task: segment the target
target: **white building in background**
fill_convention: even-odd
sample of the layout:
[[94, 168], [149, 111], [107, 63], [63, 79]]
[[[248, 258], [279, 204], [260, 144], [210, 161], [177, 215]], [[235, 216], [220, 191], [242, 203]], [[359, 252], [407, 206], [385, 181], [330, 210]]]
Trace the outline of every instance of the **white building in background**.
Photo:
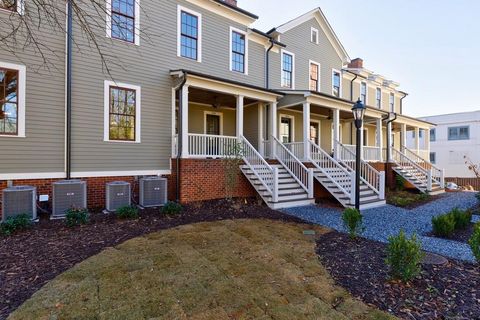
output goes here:
[[430, 143], [430, 161], [438, 167], [445, 168], [445, 177], [474, 177], [473, 173], [469, 171], [465, 163], [465, 157], [469, 158], [474, 164], [480, 164], [480, 111], [475, 111], [471, 112], [466, 112], [424, 117], [418, 118], [438, 125], [430, 131], [428, 143], [425, 138], [429, 135], [420, 129], [419, 133], [419, 139], [416, 139], [416, 131], [411, 131], [407, 133], [407, 146], [412, 149], [417, 149], [417, 141], [419, 141], [419, 149], [426, 149], [426, 144]]

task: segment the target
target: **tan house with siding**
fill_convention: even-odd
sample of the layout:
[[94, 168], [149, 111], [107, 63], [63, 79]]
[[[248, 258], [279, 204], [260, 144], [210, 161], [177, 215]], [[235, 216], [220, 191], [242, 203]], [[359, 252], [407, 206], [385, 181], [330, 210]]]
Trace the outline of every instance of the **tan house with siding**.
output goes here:
[[[312, 203], [321, 192], [331, 194], [344, 206], [353, 206], [355, 138], [351, 107], [359, 97], [367, 107], [362, 142], [362, 206], [366, 208], [385, 204], [385, 183], [393, 169], [425, 192], [434, 192], [443, 186], [442, 171], [405, 147], [405, 139], [407, 130], [429, 130], [433, 124], [404, 116], [402, 105], [407, 94], [399, 90], [399, 84], [364, 68], [362, 59], [351, 59], [320, 9], [316, 9], [265, 33], [250, 27], [257, 16], [238, 7], [235, 1], [207, 0], [178, 0], [166, 2], [160, 6], [153, 0], [142, 0], [141, 5], [134, 0], [123, 0], [124, 6], [119, 6], [119, 0], [107, 0], [105, 4], [106, 17], [98, 17], [97, 25], [106, 25], [96, 35], [104, 52], [112, 53], [115, 61], [106, 73], [102, 59], [75, 22], [71, 34], [76, 44], [69, 57], [65, 34], [43, 22], [37, 32], [49, 50], [48, 63], [55, 68], [41, 68], [44, 61], [32, 45], [12, 51], [0, 48], [0, 151], [0, 189], [19, 184], [36, 186], [39, 194], [52, 194], [51, 183], [63, 179], [80, 179], [88, 182], [88, 207], [103, 207], [105, 199], [104, 183], [122, 179], [135, 185], [140, 176], [164, 176], [169, 178], [169, 199], [185, 202], [225, 197], [225, 188], [222, 158], [230, 155], [233, 146], [239, 146], [244, 164], [239, 171], [240, 180], [235, 196], [261, 196], [268, 205], [277, 208]], [[0, 14], [16, 22], [21, 14], [42, 15], [30, 0], [18, 0], [14, 5], [2, 8]], [[66, 88], [66, 79], [71, 79], [71, 93]], [[129, 23], [118, 23], [120, 16]]]

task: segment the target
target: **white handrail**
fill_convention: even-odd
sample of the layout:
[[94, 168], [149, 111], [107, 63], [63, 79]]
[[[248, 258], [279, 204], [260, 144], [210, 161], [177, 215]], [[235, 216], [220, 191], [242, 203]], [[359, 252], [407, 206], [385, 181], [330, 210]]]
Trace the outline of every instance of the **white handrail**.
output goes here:
[[[372, 189], [375, 193], [379, 195], [382, 200], [385, 199], [385, 171], [380, 172], [377, 170], [367, 162], [361, 159], [360, 164], [360, 172], [361, 180]], [[339, 141], [335, 141], [336, 147], [340, 154], [344, 156], [340, 158], [349, 160], [340, 160], [338, 161], [346, 166], [352, 171], [356, 171], [356, 153], [347, 148], [341, 143]]]
[[429, 161], [419, 155], [406, 147], [403, 147], [403, 150], [406, 156], [414, 161], [421, 167], [427, 171], [431, 170], [432, 172], [432, 179], [434, 180], [442, 186], [444, 185], [444, 174], [443, 170], [437, 167]]
[[282, 165], [294, 178], [300, 185], [309, 194], [309, 198], [313, 198], [313, 169], [308, 168], [283, 144], [275, 137], [272, 137], [274, 142], [276, 145], [276, 158]]
[[317, 145], [311, 141], [308, 141], [311, 149], [310, 156], [310, 162], [331, 181], [332, 181], [344, 195], [350, 198], [350, 201], [353, 205], [355, 202], [355, 192], [354, 188], [355, 182], [355, 173], [352, 171], [348, 171], [346, 168]]
[[272, 198], [272, 202], [278, 202], [278, 169], [269, 165], [265, 160], [244, 136], [240, 136], [240, 141], [242, 149], [243, 160], [248, 167], [266, 189], [268, 193]]
[[[398, 165], [402, 167], [407, 171], [419, 181], [426, 187], [427, 187], [427, 191], [431, 191], [431, 177], [432, 175], [430, 170], [426, 170], [415, 162], [415, 161], [406, 156], [405, 154], [394, 148], [391, 148], [391, 156], [393, 161]], [[411, 167], [414, 169], [410, 170], [406, 169], [406, 167]]]

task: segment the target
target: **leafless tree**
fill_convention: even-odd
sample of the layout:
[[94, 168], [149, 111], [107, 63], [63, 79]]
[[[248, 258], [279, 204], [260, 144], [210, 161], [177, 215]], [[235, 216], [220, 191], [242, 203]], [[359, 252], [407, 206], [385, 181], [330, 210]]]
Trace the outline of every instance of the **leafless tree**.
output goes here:
[[478, 178], [480, 178], [480, 168], [479, 164], [475, 164], [471, 159], [466, 156], [464, 156], [465, 163], [470, 171]]

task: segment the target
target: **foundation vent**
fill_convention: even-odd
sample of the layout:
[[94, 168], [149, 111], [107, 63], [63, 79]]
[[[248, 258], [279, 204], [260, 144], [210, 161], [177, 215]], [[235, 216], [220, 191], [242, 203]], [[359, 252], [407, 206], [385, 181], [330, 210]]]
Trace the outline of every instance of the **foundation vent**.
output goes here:
[[23, 214], [27, 214], [33, 220], [37, 220], [36, 199], [36, 188], [29, 186], [14, 186], [4, 189], [2, 192], [2, 222], [6, 221], [7, 218], [18, 216]]
[[65, 217], [67, 210], [74, 208], [82, 209], [87, 208], [87, 186], [85, 181], [77, 180], [67, 180], [63, 181], [60, 181], [53, 183], [53, 203], [52, 218], [61, 218]]
[[107, 183], [106, 188], [106, 207], [107, 211], [113, 212], [122, 207], [131, 205], [131, 188], [130, 183], [122, 181], [117, 181], [115, 182]]
[[167, 201], [167, 179], [158, 177], [149, 177], [140, 179], [140, 205], [143, 207], [152, 207], [163, 206]]

